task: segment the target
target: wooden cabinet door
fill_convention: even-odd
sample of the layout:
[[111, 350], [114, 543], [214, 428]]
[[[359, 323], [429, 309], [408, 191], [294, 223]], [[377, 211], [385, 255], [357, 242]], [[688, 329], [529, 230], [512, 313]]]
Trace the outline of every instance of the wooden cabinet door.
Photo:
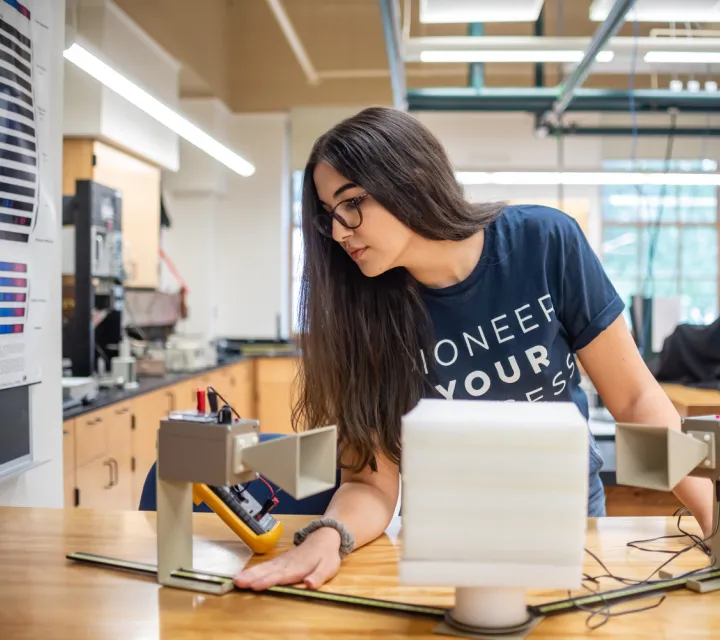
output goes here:
[[296, 358], [260, 358], [255, 362], [256, 370], [257, 398], [257, 417], [260, 421], [260, 430], [265, 433], [283, 433], [290, 434], [294, 433], [291, 422], [291, 412], [294, 401], [294, 386], [298, 363]]
[[126, 402], [113, 407], [114, 418], [108, 430], [108, 454], [115, 468], [114, 485], [111, 490], [113, 509], [132, 509], [136, 506], [133, 502], [132, 442], [132, 421], [133, 415], [131, 402]]
[[75, 422], [75, 463], [78, 469], [107, 454], [107, 431], [108, 425], [112, 420], [112, 407], [96, 410], [77, 418]]
[[[237, 387], [238, 383], [233, 366], [226, 366], [216, 372], [212, 385], [233, 408], [243, 417], [251, 417], [241, 412], [238, 406]], [[222, 406], [222, 401], [219, 401], [219, 405]]]
[[[132, 443], [131, 426], [132, 415], [129, 403], [122, 403], [94, 412], [76, 420], [77, 431], [76, 456], [78, 463], [76, 470], [76, 484], [78, 491], [78, 506], [82, 508], [124, 510], [133, 508], [132, 499]], [[102, 451], [99, 444], [102, 438]], [[85, 437], [84, 444], [80, 437]], [[94, 455], [100, 450], [100, 455]]]
[[78, 493], [78, 507], [94, 509], [111, 509], [112, 490], [115, 476], [114, 464], [109, 456], [102, 456], [89, 463], [77, 468], [76, 472]]
[[241, 417], [257, 419], [255, 379], [255, 369], [253, 360], [247, 360], [234, 365], [231, 369], [231, 384], [233, 401], [233, 405]]
[[70, 508], [75, 506], [75, 494], [76, 480], [75, 473], [76, 469], [75, 458], [75, 420], [71, 419], [63, 422], [63, 471], [64, 493], [64, 508]]
[[139, 504], [142, 491], [148, 472], [157, 458], [157, 433], [162, 419], [166, 417], [171, 408], [174, 396], [168, 393], [172, 388], [159, 390], [133, 399], [133, 408], [134, 424], [132, 444], [132, 453], [134, 460], [132, 499], [136, 509]]

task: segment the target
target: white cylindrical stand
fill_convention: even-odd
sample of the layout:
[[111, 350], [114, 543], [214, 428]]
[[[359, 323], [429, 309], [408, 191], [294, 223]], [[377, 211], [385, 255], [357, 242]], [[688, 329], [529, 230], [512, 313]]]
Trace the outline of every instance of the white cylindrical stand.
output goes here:
[[454, 621], [463, 625], [487, 629], [513, 627], [525, 623], [528, 619], [525, 588], [485, 588], [463, 587], [456, 589], [456, 602], [451, 614]]

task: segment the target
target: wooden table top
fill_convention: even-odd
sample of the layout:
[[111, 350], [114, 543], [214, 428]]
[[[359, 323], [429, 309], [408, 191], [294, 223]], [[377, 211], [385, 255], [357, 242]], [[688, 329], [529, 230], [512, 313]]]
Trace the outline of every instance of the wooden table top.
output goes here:
[[720, 391], [711, 389], [703, 389], [674, 384], [670, 384], [662, 383], [662, 387], [682, 417], [692, 417], [720, 413]]
[[[220, 597], [158, 586], [151, 578], [67, 562], [65, 553], [81, 551], [155, 563], [154, 514], [66, 509], [0, 508], [0, 636], [3, 640], [91, 638], [95, 640], [118, 639], [192, 639], [345, 638], [424, 638], [436, 640], [433, 621], [391, 614], [370, 612], [329, 604], [308, 603], [265, 594], [232, 592]], [[530, 637], [535, 638], [577, 638], [590, 636], [620, 638], [709, 638], [720, 630], [720, 593], [702, 595], [684, 590], [670, 593], [657, 609], [616, 618], [592, 632], [586, 626], [587, 613], [579, 612], [543, 620]], [[399, 522], [394, 522], [379, 540], [347, 557], [339, 575], [324, 588], [329, 591], [440, 606], [452, 606], [452, 593], [449, 589], [403, 587], [398, 585]], [[676, 533], [676, 518], [606, 518], [589, 521], [588, 546], [615, 572], [625, 577], [646, 578], [667, 556], [663, 554], [642, 552], [626, 547], [627, 541]], [[195, 568], [226, 573], [240, 568], [250, 560], [250, 552], [214, 514], [195, 514]], [[673, 566], [687, 570], [705, 565], [707, 558], [696, 549], [682, 555]], [[285, 517], [286, 528], [278, 552], [291, 545], [291, 532], [308, 520], [302, 517]], [[536, 603], [564, 598], [566, 593], [530, 593], [529, 602]], [[603, 572], [589, 557], [585, 570], [593, 576]]]

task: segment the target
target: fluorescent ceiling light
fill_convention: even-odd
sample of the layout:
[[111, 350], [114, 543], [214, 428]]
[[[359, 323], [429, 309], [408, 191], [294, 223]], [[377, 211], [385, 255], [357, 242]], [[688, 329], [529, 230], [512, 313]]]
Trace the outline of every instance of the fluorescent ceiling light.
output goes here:
[[710, 196], [701, 196], [683, 195], [679, 196], [671, 195], [666, 195], [662, 199], [656, 195], [618, 194], [614, 194], [609, 197], [609, 203], [614, 206], [637, 206], [641, 204], [654, 207], [662, 206], [673, 207], [717, 207], [717, 198]]
[[[720, 18], [720, 4], [715, 0], [654, 0], [634, 0], [634, 6], [629, 9], [626, 15], [626, 21], [631, 22], [635, 21], [644, 22], [717, 22]], [[590, 19], [597, 22], [604, 21], [616, 0], [594, 0], [590, 9]]]
[[[555, 63], [568, 63], [579, 62], [583, 59], [584, 51], [580, 50], [423, 50], [420, 55], [420, 61], [425, 62], [458, 63], [487, 62], [510, 63], [538, 63], [542, 62]], [[614, 56], [613, 51], [600, 51], [596, 57], [596, 62], [610, 62]]]
[[180, 115], [156, 99], [78, 44], [74, 43], [64, 51], [64, 57], [107, 87], [170, 129], [183, 138], [240, 175], [247, 177], [255, 173], [255, 167], [243, 158], [222, 144]]
[[590, 186], [603, 185], [659, 185], [720, 186], [720, 174], [671, 172], [665, 173], [616, 172], [529, 172], [457, 172], [456, 177], [461, 184], [468, 185], [582, 185]]
[[507, 2], [498, 2], [498, 0], [420, 0], [419, 7], [419, 19], [421, 23], [459, 23], [480, 22], [484, 23], [495, 22], [533, 22], [537, 20], [544, 0], [511, 0]]
[[679, 63], [716, 64], [720, 63], [720, 52], [700, 51], [648, 51], [643, 58], [646, 63]]

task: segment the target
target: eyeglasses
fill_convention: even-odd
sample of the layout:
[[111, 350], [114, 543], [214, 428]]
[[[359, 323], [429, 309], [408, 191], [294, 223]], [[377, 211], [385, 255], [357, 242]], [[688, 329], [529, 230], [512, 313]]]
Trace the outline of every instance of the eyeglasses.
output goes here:
[[362, 224], [363, 218], [360, 203], [368, 196], [367, 192], [354, 197], [340, 202], [330, 211], [324, 212], [313, 216], [313, 222], [318, 231], [325, 237], [332, 238], [333, 224], [333, 219], [337, 220], [341, 225], [348, 229], [352, 230], [357, 228]]

